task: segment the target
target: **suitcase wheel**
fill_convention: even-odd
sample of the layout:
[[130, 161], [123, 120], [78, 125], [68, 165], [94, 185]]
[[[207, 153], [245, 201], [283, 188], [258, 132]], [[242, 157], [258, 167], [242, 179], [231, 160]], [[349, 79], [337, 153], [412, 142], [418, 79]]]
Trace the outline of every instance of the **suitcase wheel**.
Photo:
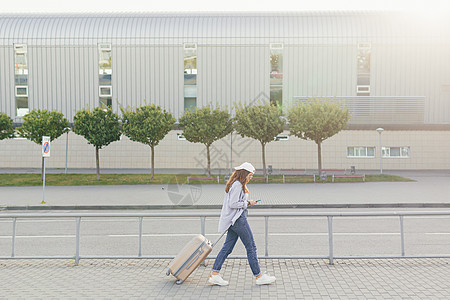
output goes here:
[[185, 280], [178, 279], [176, 282], [177, 285], [179, 285], [183, 283], [184, 281]]
[[166, 276], [169, 276], [171, 273], [171, 271], [169, 267], [166, 271]]

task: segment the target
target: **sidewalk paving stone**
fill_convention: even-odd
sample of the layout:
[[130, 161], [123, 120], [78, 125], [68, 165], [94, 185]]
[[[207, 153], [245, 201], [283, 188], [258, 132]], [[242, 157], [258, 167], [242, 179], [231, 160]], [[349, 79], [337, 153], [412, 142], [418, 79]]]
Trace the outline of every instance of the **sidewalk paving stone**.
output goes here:
[[222, 270], [223, 278], [230, 281], [230, 285], [225, 287], [211, 286], [207, 282], [212, 266], [200, 267], [181, 285], [176, 285], [174, 277], [164, 275], [169, 261], [163, 259], [81, 260], [79, 265], [75, 266], [72, 261], [51, 259], [53, 260], [0, 260], [0, 280], [2, 284], [0, 299], [22, 299], [26, 298], [41, 299], [195, 299], [203, 298], [220, 299], [390, 299], [450, 299], [450, 259], [403, 259], [371, 260], [336, 260], [334, 265], [329, 266], [327, 260], [287, 259], [260, 259], [261, 268], [277, 276], [276, 284], [268, 286], [257, 286], [246, 260], [232, 259], [226, 261]]

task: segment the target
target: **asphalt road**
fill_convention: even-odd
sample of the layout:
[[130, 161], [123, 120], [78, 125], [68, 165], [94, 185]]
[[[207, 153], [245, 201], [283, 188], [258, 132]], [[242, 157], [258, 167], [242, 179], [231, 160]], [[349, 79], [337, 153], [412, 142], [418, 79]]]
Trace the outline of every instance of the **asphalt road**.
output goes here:
[[[334, 242], [334, 256], [382, 255], [400, 255], [400, 226], [399, 217], [335, 217], [333, 222]], [[328, 256], [327, 217], [270, 217], [269, 222], [269, 255]], [[70, 256], [75, 254], [75, 222], [74, 218], [53, 219], [18, 219], [16, 227], [15, 256]], [[81, 235], [80, 254], [86, 256], [95, 256], [116, 255], [121, 256], [138, 255], [138, 232], [139, 224], [137, 218], [83, 218], [81, 224]], [[145, 218], [143, 222], [143, 255], [175, 255], [192, 236], [200, 232], [200, 218]], [[406, 255], [450, 255], [450, 216], [425, 216], [421, 217], [405, 217], [404, 222]], [[0, 256], [11, 256], [11, 242], [12, 220], [0, 218]], [[264, 255], [264, 218], [249, 217], [249, 221], [254, 233], [259, 255]], [[206, 222], [206, 236], [213, 241], [218, 235], [217, 230], [218, 218], [208, 218]], [[239, 241], [232, 255], [245, 255], [245, 249]], [[216, 255], [221, 244], [211, 254]]]

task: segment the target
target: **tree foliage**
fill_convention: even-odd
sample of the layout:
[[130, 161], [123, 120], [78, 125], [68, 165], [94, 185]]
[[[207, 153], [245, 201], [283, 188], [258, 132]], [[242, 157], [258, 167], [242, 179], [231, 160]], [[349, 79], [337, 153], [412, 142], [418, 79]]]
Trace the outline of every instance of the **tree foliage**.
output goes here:
[[113, 142], [119, 140], [121, 135], [121, 128], [119, 118], [120, 117], [109, 108], [105, 109], [98, 107], [91, 112], [89, 109], [78, 111], [74, 117], [74, 124], [73, 131], [77, 134], [82, 136], [91, 144], [95, 147], [96, 151], [97, 180], [99, 180], [100, 171], [99, 168], [99, 150]]
[[176, 120], [175, 119], [170, 112], [167, 112], [160, 107], [153, 104], [140, 107], [133, 110], [127, 110], [121, 107], [122, 115], [123, 113], [122, 124], [122, 129], [124, 134], [130, 138], [130, 140], [142, 143], [151, 147], [151, 179], [154, 179], [154, 149], [164, 137], [168, 134]]
[[289, 108], [288, 117], [291, 135], [294, 135], [302, 139], [314, 141], [318, 146], [318, 169], [320, 175], [322, 168], [321, 149], [321, 145], [323, 141], [333, 136], [345, 128], [350, 117], [349, 110], [336, 102], [328, 99], [314, 99], [305, 103], [299, 102]]
[[0, 112], [0, 140], [11, 138], [14, 136], [13, 121], [7, 114], [3, 113]]
[[23, 117], [24, 121], [21, 127], [18, 128], [18, 131], [21, 136], [36, 143], [37, 144], [42, 145], [42, 136], [49, 136], [51, 141], [55, 140], [64, 133], [68, 131], [68, 121], [62, 113], [54, 111], [43, 110], [35, 109]]
[[210, 146], [216, 141], [226, 136], [232, 132], [233, 126], [231, 117], [227, 110], [223, 110], [218, 107], [213, 108], [211, 104], [202, 108], [197, 108], [193, 110], [187, 110], [179, 121], [180, 127], [183, 128], [183, 136], [189, 141], [195, 143], [201, 143], [206, 146], [207, 154], [207, 161], [208, 175], [211, 176], [210, 159]]
[[[23, 122], [22, 126], [17, 129], [19, 135], [37, 144], [42, 145], [42, 136], [49, 136], [51, 141], [56, 139], [63, 134], [68, 131], [68, 121], [62, 113], [54, 111], [43, 110], [35, 109], [30, 112], [23, 117], [24, 122]], [[41, 177], [43, 181], [44, 163], [44, 157], [42, 157]]]
[[282, 117], [282, 111], [280, 108], [269, 103], [263, 103], [261, 102], [256, 105], [250, 105], [244, 106], [240, 104], [235, 105], [236, 109], [235, 124], [236, 131], [243, 137], [249, 137], [257, 140], [261, 143], [262, 149], [262, 157], [264, 173], [264, 177], [266, 174], [265, 145], [270, 142], [274, 141], [274, 138], [283, 131], [286, 122]]

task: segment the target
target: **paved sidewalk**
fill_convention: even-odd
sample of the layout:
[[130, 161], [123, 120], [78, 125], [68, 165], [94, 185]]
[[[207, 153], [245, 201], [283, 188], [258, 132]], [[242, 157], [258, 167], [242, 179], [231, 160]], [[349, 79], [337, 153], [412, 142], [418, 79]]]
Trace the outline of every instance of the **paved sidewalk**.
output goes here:
[[73, 261], [59, 260], [0, 260], [0, 281], [2, 285], [0, 292], [0, 299], [378, 299], [450, 299], [450, 259], [368, 260], [337, 260], [331, 267], [325, 260], [261, 260], [261, 268], [271, 274], [277, 276], [277, 282], [269, 286], [257, 286], [246, 260], [227, 260], [222, 270], [223, 278], [230, 281], [230, 285], [226, 287], [212, 286], [207, 283], [212, 261], [208, 261], [209, 266], [205, 267], [200, 266], [184, 284], [177, 286], [173, 276], [167, 277], [164, 272], [170, 260], [81, 260], [79, 266], [74, 266]]
[[[370, 205], [423, 204], [441, 204], [450, 205], [450, 187], [449, 183], [450, 179], [446, 174], [420, 174], [409, 174], [417, 181], [405, 182], [329, 183], [273, 184], [260, 184], [250, 183], [249, 187], [252, 199], [262, 199], [257, 207], [275, 205], [359, 205], [363, 207], [370, 207]], [[205, 206], [215, 206], [219, 209], [222, 204], [224, 192], [224, 184], [191, 185], [181, 183], [177, 185], [127, 185], [105, 186], [46, 186], [45, 191], [45, 198], [46, 204], [42, 205], [42, 186], [14, 187], [0, 187], [0, 206], [33, 206], [44, 209], [53, 206], [73, 207], [78, 206], [96, 206], [100, 208], [104, 206], [135, 206], [141, 209], [148, 209], [152, 206], [167, 206], [171, 207], [188, 206], [197, 206], [201, 208]]]

